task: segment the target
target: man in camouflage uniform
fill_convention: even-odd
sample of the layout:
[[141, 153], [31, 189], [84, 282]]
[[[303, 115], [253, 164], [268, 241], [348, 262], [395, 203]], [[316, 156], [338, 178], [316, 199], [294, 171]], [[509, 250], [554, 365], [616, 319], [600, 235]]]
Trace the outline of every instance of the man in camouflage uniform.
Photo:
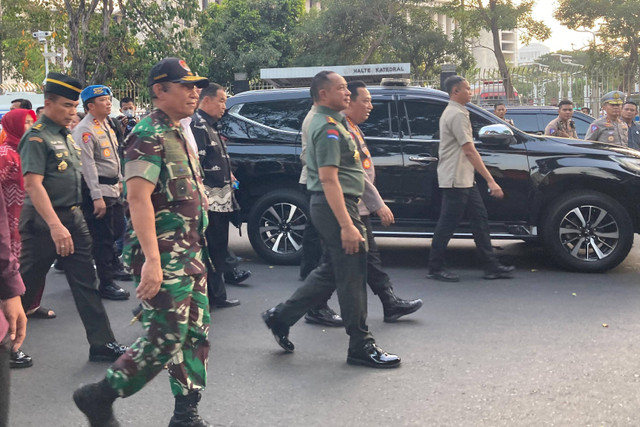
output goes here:
[[116, 258], [114, 245], [117, 236], [118, 222], [123, 214], [122, 205], [118, 203], [120, 195], [120, 185], [122, 177], [120, 159], [118, 154], [119, 146], [115, 133], [107, 119], [111, 111], [111, 90], [103, 85], [93, 85], [85, 88], [81, 93], [81, 98], [87, 114], [73, 130], [73, 137], [81, 147], [82, 170], [83, 176], [82, 184], [83, 212], [93, 240], [92, 249], [97, 272], [100, 282], [99, 291], [102, 298], [114, 300], [126, 300], [131, 295], [114, 282], [114, 274], [120, 267], [114, 262]]
[[565, 99], [558, 104], [558, 117], [549, 122], [545, 129], [545, 135], [569, 138], [577, 138], [577, 134], [575, 124], [572, 118], [574, 105], [572, 101]]
[[138, 391], [169, 363], [170, 387], [176, 399], [174, 413], [169, 425], [185, 427], [210, 426], [197, 415], [197, 405], [206, 382], [206, 370], [209, 345], [207, 337], [210, 322], [206, 286], [206, 267], [203, 259], [205, 246], [204, 233], [207, 226], [207, 201], [201, 177], [202, 173], [195, 153], [190, 149], [179, 120], [193, 114], [198, 100], [197, 89], [208, 86], [208, 79], [193, 75], [184, 61], [174, 58], [166, 58], [154, 66], [150, 73], [149, 84], [156, 109], [138, 124], [127, 139], [124, 160], [124, 177], [132, 227], [128, 230], [124, 256], [132, 269], [138, 297], [143, 303], [142, 324], [148, 334], [138, 339], [125, 354], [112, 365], [102, 381], [79, 388], [74, 394], [76, 404], [93, 425], [118, 425], [113, 415], [112, 404], [117, 397], [127, 397]]
[[585, 137], [585, 140], [603, 142], [625, 146], [625, 148], [628, 144], [628, 126], [620, 119], [621, 107], [624, 101], [624, 93], [620, 91], [612, 91], [601, 97], [601, 103], [606, 114], [606, 116], [596, 120], [592, 123]]

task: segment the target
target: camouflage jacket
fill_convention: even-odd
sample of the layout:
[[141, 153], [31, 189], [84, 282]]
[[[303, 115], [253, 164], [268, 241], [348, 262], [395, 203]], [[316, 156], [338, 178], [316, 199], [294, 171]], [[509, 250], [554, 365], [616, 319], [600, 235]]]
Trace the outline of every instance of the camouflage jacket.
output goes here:
[[[164, 278], [205, 273], [206, 267], [203, 260], [205, 244], [204, 232], [208, 224], [207, 203], [202, 180], [202, 172], [196, 155], [189, 147], [180, 125], [174, 125], [166, 114], [157, 108], [139, 123], [129, 135], [125, 143], [124, 166], [124, 182], [134, 177], [141, 177], [156, 185], [151, 197], [155, 213], [156, 230]], [[134, 275], [140, 275], [144, 257], [134, 229], [130, 221], [125, 241], [124, 260], [132, 269]]]

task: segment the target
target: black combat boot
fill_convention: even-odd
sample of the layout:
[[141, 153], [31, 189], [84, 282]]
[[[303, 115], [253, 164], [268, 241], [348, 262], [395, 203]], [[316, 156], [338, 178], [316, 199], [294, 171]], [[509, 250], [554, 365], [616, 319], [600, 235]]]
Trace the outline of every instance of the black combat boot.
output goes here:
[[409, 300], [404, 300], [399, 298], [394, 294], [393, 290], [390, 286], [378, 295], [383, 305], [384, 317], [384, 322], [394, 322], [403, 316], [415, 312], [423, 305], [423, 301], [421, 299]]
[[211, 427], [211, 424], [201, 418], [197, 412], [197, 405], [201, 398], [199, 391], [194, 391], [185, 396], [175, 396], [175, 405], [174, 414], [169, 423], [169, 427]]
[[118, 396], [117, 392], [111, 387], [104, 378], [101, 382], [85, 385], [77, 389], [73, 394], [73, 399], [77, 407], [85, 414], [89, 421], [90, 427], [120, 427], [119, 423], [115, 418], [112, 407], [113, 403]]

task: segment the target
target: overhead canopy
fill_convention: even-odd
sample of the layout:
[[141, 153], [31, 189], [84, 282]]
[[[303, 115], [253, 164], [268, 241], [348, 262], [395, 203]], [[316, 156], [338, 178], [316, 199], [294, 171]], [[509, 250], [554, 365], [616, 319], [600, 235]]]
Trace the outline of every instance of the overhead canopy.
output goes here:
[[337, 66], [274, 68], [260, 69], [260, 75], [261, 79], [279, 88], [292, 87], [304, 87], [309, 86], [313, 77], [319, 72], [324, 70], [333, 71], [343, 76], [347, 81], [356, 80], [360, 80], [370, 84], [379, 84], [383, 78], [410, 78], [410, 63], [391, 63], [389, 64], [371, 64], [355, 65]]

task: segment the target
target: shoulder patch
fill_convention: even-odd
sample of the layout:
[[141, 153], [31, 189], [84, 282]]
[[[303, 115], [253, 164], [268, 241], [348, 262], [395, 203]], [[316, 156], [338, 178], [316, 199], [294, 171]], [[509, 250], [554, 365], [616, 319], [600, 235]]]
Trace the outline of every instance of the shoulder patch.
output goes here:
[[555, 128], [551, 128], [549, 131], [549, 132], [552, 136], [556, 131], [556, 130]]
[[333, 139], [339, 139], [339, 132], [335, 129], [330, 129], [328, 130], [327, 131], [327, 137]]
[[89, 142], [91, 138], [91, 133], [87, 132], [83, 133], [82, 134], [82, 140], [85, 144]]
[[332, 125], [337, 125], [337, 124], [336, 120], [332, 117], [330, 116], [326, 116], [326, 119], [327, 123], [334, 124]]
[[598, 125], [594, 124], [592, 124], [591, 127], [591, 132], [596, 132], [594, 131], [598, 130]]
[[28, 140], [31, 141], [42, 143], [43, 141], [43, 139], [39, 137], [35, 136], [31, 136], [33, 137], [29, 137]]

